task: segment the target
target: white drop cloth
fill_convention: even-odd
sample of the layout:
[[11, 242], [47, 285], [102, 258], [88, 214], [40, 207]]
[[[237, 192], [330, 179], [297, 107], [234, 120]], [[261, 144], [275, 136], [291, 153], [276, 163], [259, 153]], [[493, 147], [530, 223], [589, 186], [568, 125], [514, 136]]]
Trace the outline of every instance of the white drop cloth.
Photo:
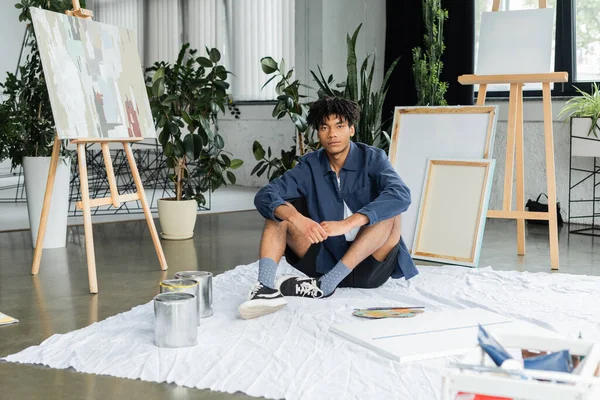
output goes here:
[[[233, 393], [239, 391], [255, 396], [292, 399], [439, 399], [443, 368], [451, 358], [432, 360], [402, 366], [329, 332], [330, 325], [353, 320], [352, 309], [358, 307], [397, 305], [427, 306], [427, 312], [476, 306], [529, 321], [573, 338], [581, 332], [584, 339], [600, 341], [600, 277], [542, 273], [497, 272], [488, 267], [479, 270], [460, 267], [419, 267], [420, 275], [409, 281], [392, 279], [379, 289], [339, 289], [327, 300], [289, 299], [289, 304], [277, 313], [247, 321], [238, 318], [237, 309], [257, 275], [257, 263], [236, 268], [214, 278], [214, 316], [203, 320], [198, 332], [199, 345], [186, 349], [159, 349], [153, 345], [153, 307], [151, 302], [68, 334], [54, 335], [42, 343], [5, 358], [10, 362], [43, 364], [53, 368], [72, 368], [81, 372], [160, 382], [172, 382], [179, 385]], [[292, 273], [292, 268], [283, 260], [278, 272]]]

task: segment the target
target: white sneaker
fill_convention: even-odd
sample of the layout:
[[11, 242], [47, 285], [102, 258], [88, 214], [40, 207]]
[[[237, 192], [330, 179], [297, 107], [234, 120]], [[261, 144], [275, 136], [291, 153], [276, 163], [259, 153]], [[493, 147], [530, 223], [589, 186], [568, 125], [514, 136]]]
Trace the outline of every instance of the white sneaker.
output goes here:
[[252, 288], [248, 296], [248, 300], [240, 305], [238, 309], [240, 316], [244, 319], [251, 319], [272, 313], [284, 307], [287, 303], [286, 299], [282, 295], [279, 290], [269, 288], [257, 282]]

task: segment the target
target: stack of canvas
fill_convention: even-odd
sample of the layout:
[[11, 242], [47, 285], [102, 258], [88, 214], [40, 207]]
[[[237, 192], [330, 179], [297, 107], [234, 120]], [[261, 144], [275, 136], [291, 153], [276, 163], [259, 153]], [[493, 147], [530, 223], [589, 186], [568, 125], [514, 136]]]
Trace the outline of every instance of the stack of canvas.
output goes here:
[[390, 152], [390, 161], [412, 192], [412, 206], [403, 214], [402, 234], [414, 258], [471, 266], [477, 266], [483, 236], [494, 168], [494, 160], [490, 159], [492, 153], [497, 117], [497, 107], [483, 106], [466, 106], [462, 107], [396, 107]]

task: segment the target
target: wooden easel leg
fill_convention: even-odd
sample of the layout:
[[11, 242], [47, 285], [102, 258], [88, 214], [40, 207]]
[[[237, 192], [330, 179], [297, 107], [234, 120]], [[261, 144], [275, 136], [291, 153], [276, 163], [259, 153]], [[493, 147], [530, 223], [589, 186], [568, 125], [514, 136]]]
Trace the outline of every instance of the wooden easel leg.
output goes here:
[[98, 289], [96, 271], [94, 246], [89, 193], [86, 156], [85, 143], [77, 143], [78, 162], [80, 177], [80, 183], [82, 199], [82, 208], [84, 223], [84, 227], [86, 246], [86, 250], [88, 269], [88, 274], [90, 293], [98, 293]]
[[34, 275], [38, 274], [40, 266], [44, 240], [51, 203], [53, 188], [58, 164], [60, 156], [60, 151], [61, 143], [57, 133], [55, 136], [48, 175], [42, 211], [37, 236], [31, 273]]
[[559, 270], [559, 256], [558, 233], [557, 219], [556, 198], [556, 186], [555, 173], [554, 152], [551, 97], [550, 83], [543, 83], [544, 128], [545, 136], [546, 169], [547, 173], [548, 197], [549, 221], [550, 256], [551, 270]]
[[[523, 85], [519, 83], [517, 94], [516, 136], [516, 209], [521, 212], [525, 211], [524, 175], [524, 149], [523, 126]], [[517, 219], [517, 233], [518, 255], [525, 255], [525, 219]]]
[[110, 153], [109, 144], [105, 142], [101, 144], [107, 176], [111, 193], [112, 203], [113, 207], [118, 208], [120, 207], [119, 196], [111, 158]]
[[509, 107], [507, 133], [506, 157], [505, 166], [505, 171], [503, 207], [503, 211], [511, 211], [512, 207], [513, 181], [514, 173], [515, 138], [515, 133], [517, 114], [517, 109], [518, 101], [517, 97], [519, 84], [510, 84], [510, 90]]
[[139, 196], [149, 229], [159, 261], [162, 271], [167, 270], [168, 267], [156, 228], [147, 202], [143, 185], [136, 165], [134, 156], [129, 143], [124, 142], [123, 145], [130, 167]]
[[480, 84], [477, 98], [476, 105], [481, 106], [483, 106], [485, 103], [487, 91], [487, 85], [485, 84]]

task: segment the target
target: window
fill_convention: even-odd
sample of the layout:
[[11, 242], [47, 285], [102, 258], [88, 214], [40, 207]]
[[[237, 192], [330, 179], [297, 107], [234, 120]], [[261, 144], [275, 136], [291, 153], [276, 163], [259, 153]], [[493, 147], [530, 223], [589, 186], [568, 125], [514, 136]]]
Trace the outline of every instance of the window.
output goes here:
[[[600, 81], [600, 17], [600, 0], [547, 0], [547, 6], [555, 10], [556, 14], [553, 43], [553, 54], [554, 70], [569, 72], [569, 83], [554, 83], [552, 93], [556, 96], [568, 96], [576, 94], [574, 86], [588, 91], [591, 86], [591, 82]], [[538, 8], [539, 0], [501, 0], [501, 11]], [[476, 0], [475, 6], [476, 18], [475, 25], [476, 45], [475, 49], [476, 55], [479, 43], [479, 32], [482, 12], [491, 11], [493, 0]], [[489, 96], [508, 97], [508, 85], [488, 85]], [[541, 96], [541, 85], [525, 85], [524, 90], [528, 96]]]
[[205, 47], [217, 47], [222, 54], [222, 64], [235, 74], [230, 77], [231, 86], [230, 91], [234, 100], [241, 101], [272, 100], [276, 98], [275, 82], [260, 90], [269, 77], [263, 73], [260, 64], [260, 59], [265, 56], [270, 56], [279, 61], [283, 58], [288, 66], [294, 66], [295, 41], [294, 12], [295, 0], [93, 0], [89, 6], [95, 12], [95, 20], [120, 26], [133, 30], [138, 36], [138, 47], [143, 65], [147, 67], [160, 60], [174, 62], [182, 44], [188, 42], [202, 54]]

